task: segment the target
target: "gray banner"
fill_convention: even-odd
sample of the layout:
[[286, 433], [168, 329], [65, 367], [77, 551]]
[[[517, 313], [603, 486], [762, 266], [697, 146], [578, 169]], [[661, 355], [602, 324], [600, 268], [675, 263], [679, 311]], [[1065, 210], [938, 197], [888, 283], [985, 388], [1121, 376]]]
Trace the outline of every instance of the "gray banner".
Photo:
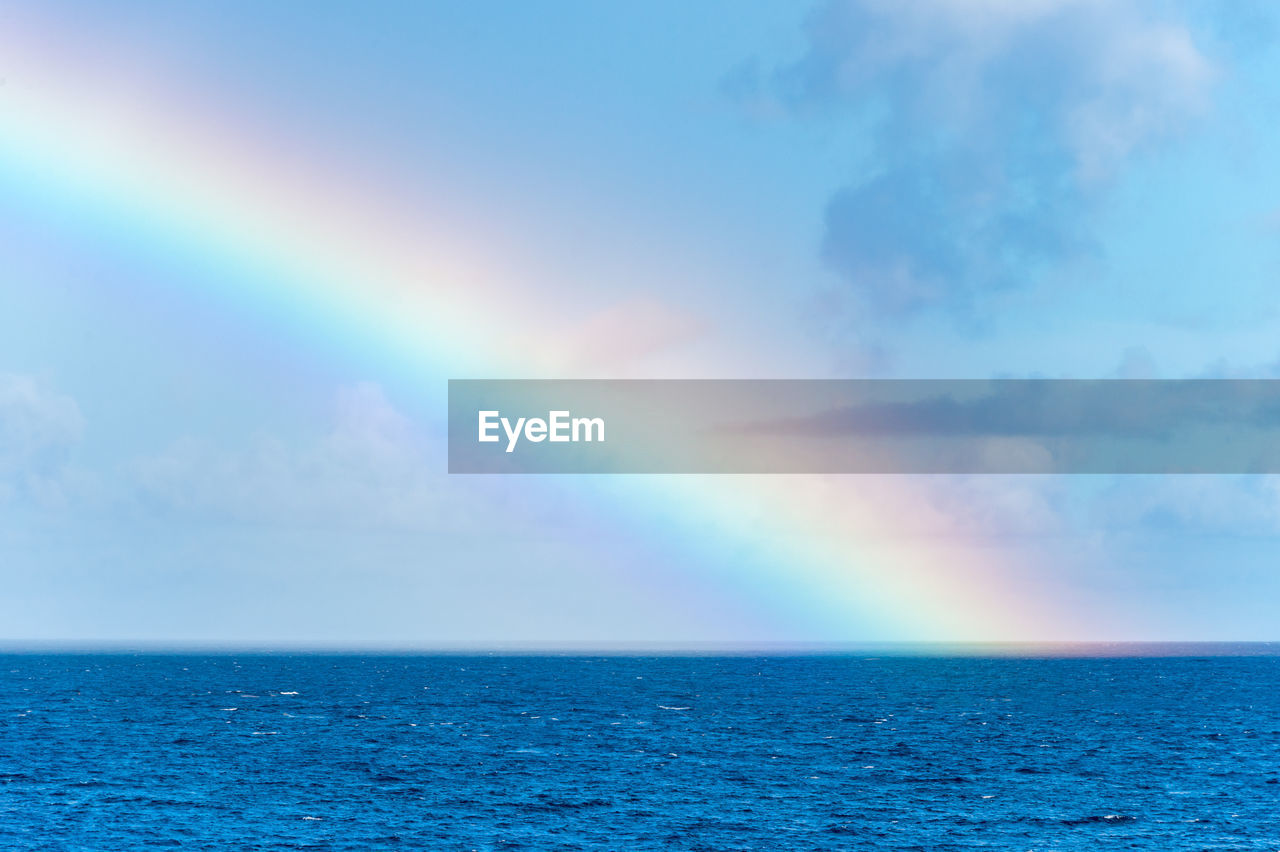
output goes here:
[[455, 380], [449, 382], [449, 471], [460, 473], [1280, 473], [1280, 380], [761, 380], [505, 381]]

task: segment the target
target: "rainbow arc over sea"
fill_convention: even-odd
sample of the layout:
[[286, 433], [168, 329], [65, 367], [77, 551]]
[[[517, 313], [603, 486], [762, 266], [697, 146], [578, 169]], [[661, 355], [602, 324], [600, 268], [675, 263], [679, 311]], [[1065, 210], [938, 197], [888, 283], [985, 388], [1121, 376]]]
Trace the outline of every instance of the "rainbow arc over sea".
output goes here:
[[[556, 343], [565, 323], [553, 306], [538, 301], [518, 274], [485, 255], [482, 235], [468, 244], [434, 235], [420, 212], [329, 171], [309, 171], [296, 157], [256, 137], [252, 124], [210, 119], [218, 111], [189, 97], [139, 97], [98, 70], [79, 67], [74, 57], [24, 54], [20, 38], [0, 38], [7, 78], [0, 92], [0, 173], [11, 186], [79, 227], [106, 230], [115, 238], [189, 255], [218, 270], [175, 282], [230, 310], [262, 314], [318, 347], [368, 346], [383, 352], [408, 385], [443, 398], [447, 378], [567, 378], [564, 348]], [[783, 634], [820, 640], [865, 638], [994, 641], [1059, 640], [1076, 634], [1074, 615], [1054, 601], [1053, 590], [1005, 551], [935, 512], [929, 534], [916, 534], [917, 520], [905, 515], [930, 510], [917, 478], [789, 475], [785, 476], [637, 476], [540, 480], [523, 477], [512, 487], [557, 489], [661, 552], [671, 571], [687, 572], [733, 599], [750, 601]]]

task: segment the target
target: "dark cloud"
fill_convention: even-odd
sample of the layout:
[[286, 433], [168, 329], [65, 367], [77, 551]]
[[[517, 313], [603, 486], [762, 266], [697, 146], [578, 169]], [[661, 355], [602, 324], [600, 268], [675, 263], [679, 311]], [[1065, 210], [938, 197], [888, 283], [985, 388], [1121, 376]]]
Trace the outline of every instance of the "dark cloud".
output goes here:
[[866, 399], [811, 415], [753, 425], [756, 431], [816, 435], [976, 437], [1100, 436], [1162, 440], [1186, 426], [1196, 424], [1273, 429], [1280, 425], [1280, 382], [1260, 380], [1223, 381], [1219, 380], [1031, 380], [850, 383], [848, 396], [865, 395]]
[[840, 0], [823, 5], [808, 21], [808, 50], [798, 61], [775, 72], [772, 83], [778, 102], [793, 115], [843, 112], [875, 129], [873, 152], [851, 181], [834, 194], [825, 210], [824, 258], [879, 315], [900, 315], [928, 308], [966, 308], [989, 292], [1014, 285], [1092, 250], [1088, 215], [1100, 193], [1132, 156], [1173, 136], [1205, 107], [1213, 72], [1185, 26], [1161, 17], [1152, 6], [1140, 2], [1079, 0], [1000, 3], [989, 0], [936, 0], [922, 3]]

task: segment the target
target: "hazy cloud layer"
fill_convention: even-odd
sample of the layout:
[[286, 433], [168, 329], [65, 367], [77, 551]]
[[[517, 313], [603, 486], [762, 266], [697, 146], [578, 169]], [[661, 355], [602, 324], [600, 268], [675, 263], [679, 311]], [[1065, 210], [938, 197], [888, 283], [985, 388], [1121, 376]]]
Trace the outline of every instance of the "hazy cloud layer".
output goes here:
[[0, 503], [24, 494], [41, 503], [62, 501], [65, 497], [65, 478], [69, 456], [84, 432], [84, 418], [75, 400], [54, 390], [32, 377], [12, 374], [0, 374]]
[[425, 441], [374, 385], [362, 385], [341, 390], [336, 396], [332, 423], [325, 435], [302, 441], [285, 441], [275, 437], [261, 437], [248, 448], [223, 448], [192, 437], [134, 464], [134, 477], [138, 498], [153, 511], [178, 517], [298, 525], [376, 527], [418, 527], [437, 518], [442, 502], [429, 474]]
[[1159, 533], [1274, 537], [1280, 533], [1280, 476], [1270, 475], [1153, 477], [1145, 476], [1117, 477], [1091, 503], [1089, 521], [1095, 528], [1126, 531], [1141, 530]]
[[986, 293], [1015, 285], [1045, 269], [1091, 252], [1090, 210], [1102, 191], [1133, 156], [1176, 135], [1207, 108], [1215, 71], [1184, 24], [1168, 16], [1168, 6], [1129, 0], [937, 0], [912, 4], [887, 0], [836, 0], [820, 7], [809, 20], [805, 55], [776, 73], [772, 82], [779, 104], [794, 115], [843, 110], [872, 129], [872, 154], [850, 182], [834, 193], [826, 209], [822, 256], [876, 315], [901, 315], [929, 308], [971, 309]]
[[190, 437], [133, 463], [127, 500], [141, 505], [145, 511], [170, 519], [333, 529], [374, 529], [398, 531], [473, 532], [501, 524], [508, 533], [563, 521], [564, 507], [559, 499], [541, 499], [504, 489], [497, 479], [448, 480], [443, 437], [433, 437], [396, 408], [376, 384], [365, 383], [340, 389], [335, 395], [331, 421], [323, 432], [303, 439], [262, 436], [245, 446], [225, 446]]

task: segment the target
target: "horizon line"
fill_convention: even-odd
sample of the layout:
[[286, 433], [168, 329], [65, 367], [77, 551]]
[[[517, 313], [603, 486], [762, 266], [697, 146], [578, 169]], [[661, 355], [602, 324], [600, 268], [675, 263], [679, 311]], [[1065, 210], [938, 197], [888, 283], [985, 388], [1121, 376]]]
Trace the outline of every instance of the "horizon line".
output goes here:
[[340, 642], [108, 640], [8, 640], [0, 640], [0, 654], [176, 655], [189, 654], [231, 655], [390, 656], [536, 656], [627, 657], [650, 656], [689, 657], [739, 657], [872, 656], [936, 658], [1024, 658], [1247, 657], [1280, 656], [1280, 640], [1162, 640], [944, 641], [918, 640], [841, 642], [658, 642], [652, 641], [620, 642], [469, 642], [413, 643], [378, 641], [346, 641]]

